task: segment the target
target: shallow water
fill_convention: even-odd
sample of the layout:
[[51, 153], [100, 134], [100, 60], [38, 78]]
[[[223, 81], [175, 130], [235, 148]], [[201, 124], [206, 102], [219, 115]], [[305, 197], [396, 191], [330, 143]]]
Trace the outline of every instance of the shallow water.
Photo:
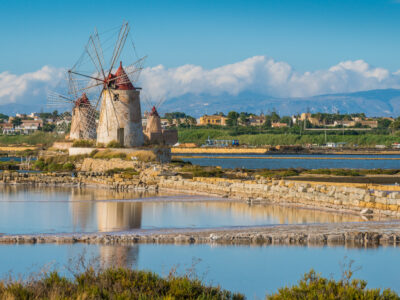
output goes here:
[[204, 166], [220, 166], [223, 168], [242, 168], [253, 169], [266, 168], [270, 169], [289, 168], [303, 168], [307, 169], [330, 168], [372, 169], [378, 168], [385, 169], [400, 169], [400, 155], [283, 155], [200, 155], [196, 154], [191, 158], [189, 154], [187, 158], [181, 158], [185, 161], [189, 161], [194, 164]]
[[249, 299], [263, 299], [264, 295], [275, 291], [280, 287], [295, 284], [303, 274], [312, 268], [328, 277], [332, 275], [336, 278], [340, 278], [341, 271], [340, 264], [344, 262], [346, 257], [355, 260], [354, 267], [362, 267], [355, 274], [355, 278], [360, 278], [368, 281], [368, 287], [390, 287], [400, 293], [400, 275], [398, 271], [400, 267], [400, 249], [393, 247], [370, 249], [352, 249], [341, 247], [322, 247], [318, 248], [289, 246], [227, 246], [205, 245], [169, 245], [143, 244], [127, 246], [111, 246], [78, 244], [70, 245], [38, 244], [34, 245], [0, 245], [0, 274], [4, 276], [12, 269], [13, 274], [23, 273], [26, 277], [27, 273], [40, 270], [46, 264], [52, 262], [51, 268], [56, 268], [67, 275], [72, 275], [66, 270], [65, 265], [74, 266], [69, 260], [77, 262], [80, 256], [84, 255], [87, 260], [94, 257], [105, 265], [124, 266], [153, 271], [166, 276], [170, 270], [177, 267], [180, 274], [187, 273], [194, 265], [197, 275], [208, 283], [219, 284], [226, 289], [245, 293]]
[[280, 224], [320, 223], [335, 222], [358, 222], [363, 220], [360, 216], [330, 212], [326, 212], [315, 209], [304, 209], [274, 205], [249, 205], [243, 202], [201, 196], [167, 195], [151, 193], [125, 192], [120, 192], [103, 189], [45, 188], [35, 188], [20, 186], [0, 186], [0, 233], [13, 234], [88, 232], [104, 232], [143, 229], [172, 228], [202, 228]]

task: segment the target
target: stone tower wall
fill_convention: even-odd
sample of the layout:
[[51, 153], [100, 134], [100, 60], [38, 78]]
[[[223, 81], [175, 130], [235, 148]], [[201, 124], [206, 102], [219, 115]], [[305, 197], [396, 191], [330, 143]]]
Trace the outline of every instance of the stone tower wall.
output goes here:
[[70, 139], [74, 140], [77, 139], [96, 139], [96, 128], [95, 119], [92, 112], [90, 110], [93, 108], [85, 107], [74, 107], [72, 111], [72, 115], [70, 135]]
[[118, 141], [126, 147], [133, 147], [142, 146], [144, 142], [143, 131], [141, 120], [140, 92], [136, 90], [111, 90], [110, 94], [106, 89], [102, 96], [103, 98], [100, 113], [100, 117], [97, 132], [97, 142], [100, 143], [107, 144], [112, 141]]

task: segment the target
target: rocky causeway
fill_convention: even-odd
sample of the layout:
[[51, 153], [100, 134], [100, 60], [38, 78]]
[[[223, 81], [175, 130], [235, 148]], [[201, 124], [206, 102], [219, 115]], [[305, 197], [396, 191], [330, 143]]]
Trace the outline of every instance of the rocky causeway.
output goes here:
[[222, 244], [267, 245], [337, 246], [360, 247], [395, 246], [400, 242], [400, 222], [376, 222], [321, 224], [293, 225], [280, 225], [199, 229], [164, 229], [138, 230], [118, 232], [96, 233], [48, 234], [16, 235], [1, 235], [0, 244], [16, 244], [55, 243], [59, 244], [72, 243], [107, 244], [157, 243], [182, 244], [199, 244], [203, 243]]

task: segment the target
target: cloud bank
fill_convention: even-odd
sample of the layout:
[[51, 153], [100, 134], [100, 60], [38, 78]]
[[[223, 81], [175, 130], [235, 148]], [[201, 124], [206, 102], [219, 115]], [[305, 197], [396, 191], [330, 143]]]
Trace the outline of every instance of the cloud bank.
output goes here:
[[[400, 71], [392, 73], [386, 69], [371, 66], [363, 60], [341, 62], [329, 69], [300, 73], [295, 71], [288, 63], [275, 60], [265, 56], [255, 56], [245, 60], [213, 69], [205, 69], [200, 66], [192, 65], [185, 65], [175, 68], [167, 68], [161, 65], [146, 68], [142, 71], [140, 83], [144, 94], [153, 99], [167, 99], [183, 95], [188, 93], [217, 95], [225, 93], [236, 95], [241, 92], [248, 91], [274, 97], [304, 97], [325, 94], [351, 92], [375, 89], [400, 88]], [[30, 104], [39, 103], [43, 104], [46, 100], [46, 91], [57, 88], [63, 78], [63, 69], [46, 66], [35, 72], [17, 75], [6, 72], [0, 73], [0, 106], [9, 103]]]
[[54, 88], [59, 85], [62, 78], [64, 78], [64, 73], [63, 69], [54, 68], [49, 66], [44, 66], [39, 70], [34, 72], [17, 75], [6, 72], [0, 73], [0, 105], [11, 104], [11, 103], [42, 104], [46, 102], [46, 93], [49, 88]]
[[161, 65], [143, 70], [141, 77], [143, 89], [153, 97], [163, 97], [170, 98], [190, 93], [198, 94], [203, 93], [214, 95], [225, 93], [236, 95], [241, 92], [248, 91], [275, 97], [304, 97], [325, 94], [351, 92], [375, 89], [400, 88], [400, 72], [392, 73], [385, 69], [372, 67], [363, 60], [349, 61], [342, 62], [328, 69], [302, 73], [298, 73], [287, 63], [274, 60], [265, 56], [256, 56], [236, 63], [209, 70], [193, 65], [186, 65], [175, 68], [166, 68]]

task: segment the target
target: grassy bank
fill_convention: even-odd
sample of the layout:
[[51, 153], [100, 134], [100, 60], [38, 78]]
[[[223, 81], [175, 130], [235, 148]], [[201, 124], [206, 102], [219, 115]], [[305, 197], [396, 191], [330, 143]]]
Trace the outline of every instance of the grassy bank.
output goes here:
[[52, 145], [55, 141], [59, 141], [64, 140], [64, 136], [49, 132], [41, 132], [39, 131], [29, 135], [0, 135], [0, 146], [17, 145], [41, 145], [45, 147]]
[[[235, 134], [235, 130], [231, 129], [201, 128], [180, 128], [178, 132], [180, 143], [195, 143], [200, 145], [205, 143], [208, 138], [213, 139], [228, 139], [226, 140], [238, 139], [241, 144], [246, 144], [254, 146], [271, 145], [284, 145], [325, 144], [325, 134], [321, 132], [294, 133], [289, 131], [281, 130], [262, 132], [256, 132], [248, 133], [239, 131]], [[400, 142], [400, 137], [396, 135], [382, 134], [375, 132], [359, 132], [351, 131], [343, 133], [339, 131], [337, 132], [327, 132], [326, 142], [345, 142], [351, 145], [367, 146], [384, 145], [389, 146], [396, 142]]]

